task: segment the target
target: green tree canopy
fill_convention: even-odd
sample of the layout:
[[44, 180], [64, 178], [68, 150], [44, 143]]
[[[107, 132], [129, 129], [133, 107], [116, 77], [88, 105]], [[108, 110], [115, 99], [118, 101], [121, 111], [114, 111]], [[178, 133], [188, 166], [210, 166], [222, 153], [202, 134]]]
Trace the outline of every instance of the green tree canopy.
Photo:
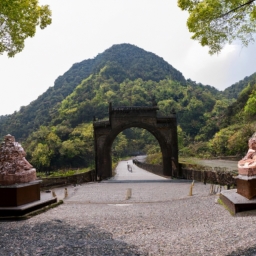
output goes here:
[[51, 24], [51, 12], [48, 5], [44, 5], [40, 6], [38, 3], [38, 0], [1, 0], [0, 3], [0, 54], [7, 53], [9, 57], [13, 57], [16, 54], [22, 51], [24, 47], [24, 42], [26, 38], [35, 36], [36, 28], [38, 26], [43, 30], [47, 25]]
[[189, 12], [189, 16], [187, 21], [187, 25], [190, 32], [193, 33], [192, 39], [198, 40], [202, 46], [209, 46], [209, 53], [214, 54], [220, 52], [223, 47], [226, 43], [230, 43], [237, 39], [241, 40], [243, 45], [247, 46], [249, 42], [253, 41], [253, 35], [256, 31], [256, 11], [255, 0], [189, 0], [178, 0], [178, 5], [181, 9]]

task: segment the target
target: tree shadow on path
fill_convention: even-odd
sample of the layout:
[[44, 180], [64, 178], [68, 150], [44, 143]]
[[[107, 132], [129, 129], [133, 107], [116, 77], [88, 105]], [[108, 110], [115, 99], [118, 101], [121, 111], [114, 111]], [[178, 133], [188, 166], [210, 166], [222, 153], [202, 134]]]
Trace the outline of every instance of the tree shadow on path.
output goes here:
[[140, 252], [136, 246], [125, 243], [125, 242], [113, 239], [112, 234], [103, 230], [98, 229], [93, 225], [89, 225], [82, 227], [72, 226], [59, 219], [54, 220], [41, 223], [37, 223], [33, 226], [25, 221], [19, 222], [18, 223], [10, 222], [1, 223], [0, 248], [1, 255], [27, 255], [31, 256], [38, 255], [47, 255], [51, 256], [68, 255], [94, 256], [99, 255], [101, 256], [106, 255], [112, 256], [117, 255], [125, 255], [129, 256], [136, 255], [149, 255], [146, 253]]

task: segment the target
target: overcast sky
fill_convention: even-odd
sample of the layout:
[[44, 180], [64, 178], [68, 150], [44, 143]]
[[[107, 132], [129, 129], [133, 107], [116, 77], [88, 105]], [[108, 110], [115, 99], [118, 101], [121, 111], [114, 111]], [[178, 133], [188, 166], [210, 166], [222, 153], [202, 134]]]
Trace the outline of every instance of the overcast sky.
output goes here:
[[1, 88], [0, 115], [10, 114], [31, 102], [53, 85], [56, 78], [66, 72], [73, 64], [89, 58], [93, 58], [110, 47], [114, 44], [129, 43], [154, 53], [163, 58], [175, 68], [184, 74], [186, 79], [190, 78], [194, 81], [210, 85], [222, 90], [250, 75], [256, 71], [255, 51], [256, 45], [252, 44], [247, 48], [235, 44], [226, 46], [222, 53], [214, 56], [209, 56], [207, 48], [201, 46], [195, 41], [190, 39], [191, 35], [188, 31], [186, 25], [187, 13], [180, 10], [177, 6], [177, 0], [44, 0], [40, 0], [40, 4], [49, 4], [51, 8], [53, 21], [51, 25], [44, 30], [38, 30], [34, 38], [27, 39], [25, 43], [25, 49], [13, 58], [9, 58], [5, 55], [0, 55], [0, 82]]

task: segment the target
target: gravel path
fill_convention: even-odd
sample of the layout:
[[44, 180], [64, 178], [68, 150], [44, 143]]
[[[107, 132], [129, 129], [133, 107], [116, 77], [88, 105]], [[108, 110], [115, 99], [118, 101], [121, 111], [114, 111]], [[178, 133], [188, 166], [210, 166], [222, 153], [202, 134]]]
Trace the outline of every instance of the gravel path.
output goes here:
[[[0, 221], [0, 256], [19, 255], [101, 255], [186, 255], [256, 255], [256, 244], [254, 236], [256, 229], [256, 211], [240, 213], [234, 217], [222, 206], [214, 202], [218, 197], [209, 195], [210, 186], [199, 183], [195, 183], [192, 196], [188, 196], [191, 182], [180, 180], [154, 180], [131, 182], [115, 182], [112, 180], [99, 183], [89, 183], [74, 187], [68, 187], [68, 195], [63, 204], [46, 212], [23, 221]], [[54, 189], [59, 199], [64, 197], [64, 188]], [[128, 187], [133, 191], [130, 199], [126, 201], [126, 194]]]

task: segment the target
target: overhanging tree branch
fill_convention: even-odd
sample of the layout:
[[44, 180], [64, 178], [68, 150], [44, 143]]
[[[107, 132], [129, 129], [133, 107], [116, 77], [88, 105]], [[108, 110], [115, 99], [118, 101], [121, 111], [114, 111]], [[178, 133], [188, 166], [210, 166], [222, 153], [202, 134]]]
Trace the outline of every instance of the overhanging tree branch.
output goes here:
[[254, 0], [249, 0], [249, 1], [232, 9], [229, 11], [218, 17], [216, 18], [222, 18], [230, 14], [231, 13], [232, 13], [245, 6], [248, 5], [252, 4], [252, 3], [256, 1]]

